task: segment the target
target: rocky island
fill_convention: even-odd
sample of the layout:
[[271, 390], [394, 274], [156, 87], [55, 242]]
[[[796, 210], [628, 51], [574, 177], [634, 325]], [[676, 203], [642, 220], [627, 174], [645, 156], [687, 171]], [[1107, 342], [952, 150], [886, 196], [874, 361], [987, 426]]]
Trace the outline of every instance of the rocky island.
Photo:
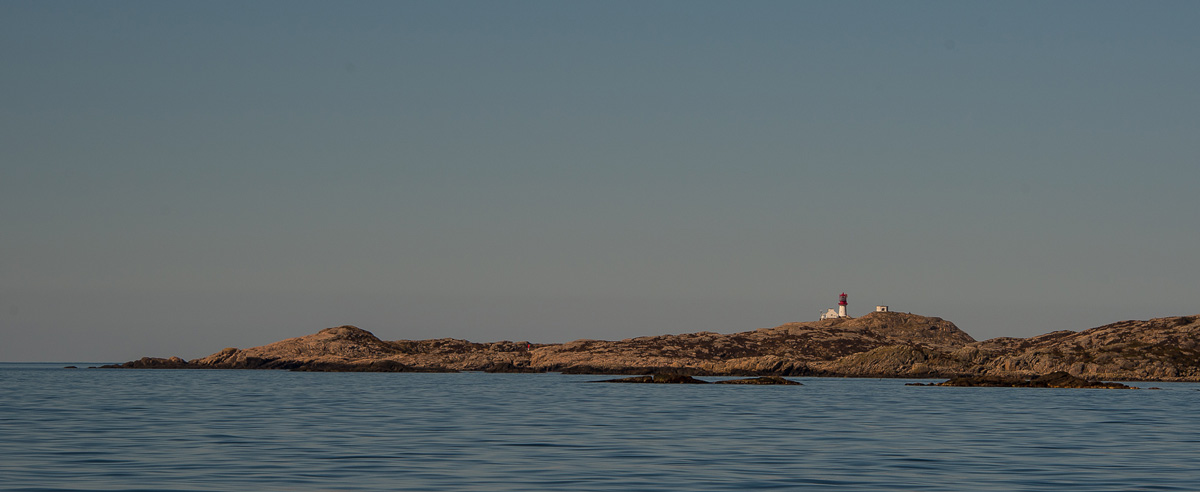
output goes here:
[[1026, 378], [1058, 372], [1089, 380], [1200, 381], [1200, 315], [1124, 321], [1081, 331], [1059, 331], [1028, 338], [997, 338], [979, 342], [945, 319], [898, 312], [875, 312], [856, 318], [840, 318], [784, 324], [780, 326], [730, 334], [708, 332], [640, 337], [617, 341], [579, 340], [558, 345], [508, 341], [478, 343], [455, 339], [385, 341], [355, 326], [332, 327], [313, 334], [246, 349], [228, 348], [198, 360], [147, 357], [107, 368], [281, 369], [303, 371], [438, 372], [471, 371], [504, 372], [549, 372], [640, 375], [659, 373], [698, 376], [810, 376], [948, 378], [972, 376]]

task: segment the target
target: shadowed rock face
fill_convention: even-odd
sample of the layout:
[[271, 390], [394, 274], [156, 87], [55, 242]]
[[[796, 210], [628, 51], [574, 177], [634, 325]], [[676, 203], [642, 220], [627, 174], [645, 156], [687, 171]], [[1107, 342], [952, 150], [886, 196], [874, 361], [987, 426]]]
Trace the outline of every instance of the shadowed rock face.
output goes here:
[[680, 375], [918, 377], [1000, 376], [1025, 378], [1059, 371], [1087, 379], [1200, 381], [1200, 315], [1114, 323], [1080, 332], [1060, 331], [1025, 339], [1001, 338], [978, 342], [944, 319], [894, 312], [868, 314], [863, 317], [788, 324], [746, 332], [723, 334], [708, 332], [640, 337], [618, 341], [578, 340], [562, 344], [535, 344], [509, 341], [478, 343], [455, 339], [382, 341], [367, 331], [351, 326], [328, 328], [313, 334], [246, 349], [229, 348], [195, 360], [145, 358], [110, 367], [137, 368], [209, 368], [400, 372], [434, 371], [549, 372], [640, 375], [665, 372]]

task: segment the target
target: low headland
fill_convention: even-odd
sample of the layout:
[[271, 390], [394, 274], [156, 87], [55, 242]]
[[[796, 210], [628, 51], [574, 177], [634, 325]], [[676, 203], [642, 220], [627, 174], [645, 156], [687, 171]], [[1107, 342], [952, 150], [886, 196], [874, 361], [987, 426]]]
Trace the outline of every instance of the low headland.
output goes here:
[[385, 341], [355, 326], [338, 326], [307, 335], [247, 349], [228, 348], [199, 359], [146, 357], [106, 368], [223, 369], [277, 369], [297, 371], [426, 372], [484, 371], [489, 372], [550, 372], [623, 375], [671, 374], [693, 376], [806, 376], [908, 378], [995, 378], [1026, 381], [1058, 372], [1087, 381], [1200, 381], [1200, 315], [1120, 322], [1080, 331], [1057, 331], [1029, 338], [1002, 337], [979, 342], [947, 320], [899, 312], [876, 312], [859, 317], [784, 324], [780, 326], [730, 334], [708, 332], [640, 337], [617, 341], [577, 340], [559, 345], [507, 341], [478, 343], [453, 338]]

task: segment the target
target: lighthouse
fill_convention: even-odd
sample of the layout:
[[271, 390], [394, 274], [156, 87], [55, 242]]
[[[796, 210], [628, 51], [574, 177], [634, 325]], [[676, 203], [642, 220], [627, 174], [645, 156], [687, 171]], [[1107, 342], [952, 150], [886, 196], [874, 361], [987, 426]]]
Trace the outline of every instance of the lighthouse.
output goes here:
[[823, 320], [827, 319], [848, 318], [847, 309], [848, 304], [847, 299], [847, 294], [843, 292], [839, 297], [838, 307], [836, 310], [832, 308], [827, 309], [827, 311], [821, 315], [819, 319]]

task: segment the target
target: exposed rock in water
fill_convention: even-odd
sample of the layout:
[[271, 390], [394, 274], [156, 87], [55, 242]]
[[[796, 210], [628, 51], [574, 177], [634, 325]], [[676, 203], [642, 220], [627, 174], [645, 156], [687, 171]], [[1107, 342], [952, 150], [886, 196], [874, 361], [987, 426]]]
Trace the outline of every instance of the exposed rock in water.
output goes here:
[[712, 376], [711, 372], [703, 369], [691, 367], [669, 367], [621, 366], [597, 367], [586, 365], [571, 365], [566, 367], [548, 369], [552, 371], [560, 372], [564, 374], [592, 374], [615, 375], [636, 375], [661, 373], [680, 374], [692, 376]]
[[442, 367], [416, 367], [407, 365], [391, 360], [377, 360], [356, 363], [314, 362], [288, 368], [293, 371], [310, 372], [459, 372]]
[[641, 383], [664, 384], [709, 384], [707, 381], [699, 380], [687, 375], [675, 374], [653, 374], [655, 375], [642, 376], [618, 379], [597, 381], [595, 382], [616, 383]]
[[803, 385], [801, 383], [783, 378], [778, 376], [761, 376], [763, 377], [731, 380], [722, 380], [714, 382], [717, 384], [731, 384], [754, 385]]
[[729, 334], [706, 332], [639, 337], [617, 341], [579, 340], [562, 344], [537, 344], [507, 341], [480, 343], [451, 339], [383, 341], [368, 331], [350, 325], [324, 329], [313, 334], [246, 349], [228, 348], [209, 356], [189, 361], [174, 357], [167, 359], [149, 357], [107, 367], [132, 368], [160, 368], [277, 369], [315, 371], [420, 372], [427, 371], [548, 372], [637, 375], [667, 373], [693, 376], [795, 376], [928, 377], [987, 376], [1028, 380], [1038, 375], [1062, 372], [1088, 380], [1133, 380], [1200, 381], [1200, 315], [1139, 321], [1124, 321], [1079, 332], [1058, 331], [1030, 338], [999, 338], [978, 342], [947, 320], [897, 312], [885, 312], [850, 318], [798, 323]]
[[[621, 383], [640, 383], [663, 384], [710, 384], [706, 381], [696, 379], [688, 375], [678, 374], [658, 374], [617, 379], [597, 381], [594, 382]], [[762, 376], [764, 377], [730, 380], [723, 380], [714, 382], [718, 384], [765, 385], [803, 385], [800, 383], [776, 376]]]
[[932, 383], [924, 385], [918, 383], [910, 385], [919, 386], [947, 386], [970, 387], [1017, 387], [1040, 388], [1089, 388], [1112, 389], [1138, 389], [1138, 388], [1115, 382], [1090, 381], [1085, 379], [1073, 376], [1063, 371], [1029, 378], [998, 376], [968, 376], [956, 377], [941, 383]]
[[143, 358], [121, 364], [109, 365], [102, 365], [101, 368], [124, 368], [147, 369], [181, 369], [196, 368], [187, 361], [178, 357], [163, 358], [143, 357]]

